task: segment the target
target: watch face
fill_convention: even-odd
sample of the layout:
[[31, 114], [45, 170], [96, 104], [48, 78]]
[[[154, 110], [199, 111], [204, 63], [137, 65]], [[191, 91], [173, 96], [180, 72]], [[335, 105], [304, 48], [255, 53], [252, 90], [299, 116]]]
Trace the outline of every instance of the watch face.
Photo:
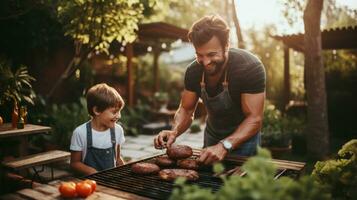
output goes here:
[[228, 141], [226, 140], [222, 142], [224, 143], [223, 144], [225, 148], [229, 150], [230, 149], [232, 148], [232, 144]]

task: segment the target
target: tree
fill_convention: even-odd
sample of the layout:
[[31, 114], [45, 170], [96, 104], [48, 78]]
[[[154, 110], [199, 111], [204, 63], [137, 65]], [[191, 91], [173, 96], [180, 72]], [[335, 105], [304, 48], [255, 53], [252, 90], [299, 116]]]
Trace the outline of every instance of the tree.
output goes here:
[[[100, 52], [104, 52], [108, 54], [109, 47], [112, 41], [116, 40], [125, 44], [133, 42], [136, 38], [136, 34], [135, 32], [138, 28], [138, 24], [143, 15], [144, 5], [138, 0], [98, 0], [94, 1], [90, 0], [76, 1], [59, 1], [57, 8], [57, 14], [65, 29], [65, 34], [71, 37], [74, 40], [75, 54], [63, 73], [49, 92], [48, 97], [51, 97], [56, 88], [60, 85], [62, 81], [71, 76], [84, 60], [89, 57], [91, 53]], [[147, 0], [148, 4], [151, 8], [156, 5], [156, 0]]]
[[307, 148], [309, 155], [318, 158], [322, 158], [327, 155], [329, 147], [329, 136], [328, 123], [327, 106], [325, 82], [325, 76], [322, 58], [321, 32], [320, 28], [321, 14], [323, 6], [323, 0], [309, 0], [306, 7], [303, 15], [305, 31], [304, 39], [305, 55], [305, 71], [307, 95], [308, 110], [307, 137], [308, 137], [307, 144]]
[[232, 0], [232, 8], [233, 16], [232, 16], [236, 31], [236, 35], [238, 40], [238, 47], [244, 49], [245, 47], [243, 37], [241, 30], [240, 24], [238, 18], [237, 10], [235, 2], [235, 0]]

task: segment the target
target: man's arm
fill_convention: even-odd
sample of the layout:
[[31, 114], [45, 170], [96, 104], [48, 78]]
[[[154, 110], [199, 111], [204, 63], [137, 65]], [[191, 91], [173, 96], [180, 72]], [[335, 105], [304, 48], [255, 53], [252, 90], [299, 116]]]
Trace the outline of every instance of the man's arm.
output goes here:
[[243, 143], [258, 133], [262, 126], [264, 109], [265, 95], [265, 91], [264, 93], [252, 94], [242, 94], [241, 98], [242, 110], [245, 116], [245, 118], [238, 128], [229, 136], [226, 139], [230, 141], [233, 145], [233, 149], [237, 148]]
[[189, 128], [193, 120], [194, 116], [194, 112], [196, 108], [198, 100], [198, 97], [196, 93], [191, 91], [185, 90], [184, 90], [182, 94], [180, 106], [176, 112], [174, 117], [174, 121], [172, 130], [166, 130], [162, 131], [155, 137], [154, 142], [155, 148], [169, 147], [173, 142], [174, 144], [175, 139]]
[[[245, 119], [243, 121], [238, 127], [232, 134], [225, 138], [232, 143], [234, 149], [238, 148], [239, 146], [253, 136], [258, 133], [262, 126], [263, 115], [265, 98], [265, 92], [261, 93], [255, 94], [242, 94], [241, 98], [242, 110], [245, 115]], [[199, 160], [202, 163], [207, 164], [211, 164], [215, 162], [223, 160], [228, 153], [221, 143], [205, 148], [201, 153]]]
[[70, 164], [71, 168], [82, 175], [89, 175], [97, 172], [97, 170], [89, 166], [84, 164], [81, 160], [82, 156], [82, 152], [80, 151], [71, 151], [71, 155]]

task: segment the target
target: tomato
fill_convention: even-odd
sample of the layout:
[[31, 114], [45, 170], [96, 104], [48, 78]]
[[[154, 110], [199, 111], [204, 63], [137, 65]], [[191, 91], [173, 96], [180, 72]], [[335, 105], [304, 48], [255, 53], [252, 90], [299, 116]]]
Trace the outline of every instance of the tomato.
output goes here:
[[76, 197], [77, 195], [76, 188], [76, 184], [73, 182], [64, 182], [60, 185], [59, 189], [59, 193], [60, 192], [62, 197], [70, 198], [71, 197]]
[[90, 184], [92, 189], [92, 194], [96, 189], [96, 185], [97, 187], [96, 181], [88, 179], [84, 180], [83, 182]]
[[92, 189], [91, 185], [83, 181], [76, 184], [76, 189], [77, 193], [79, 196], [84, 198], [88, 196], [92, 193]]

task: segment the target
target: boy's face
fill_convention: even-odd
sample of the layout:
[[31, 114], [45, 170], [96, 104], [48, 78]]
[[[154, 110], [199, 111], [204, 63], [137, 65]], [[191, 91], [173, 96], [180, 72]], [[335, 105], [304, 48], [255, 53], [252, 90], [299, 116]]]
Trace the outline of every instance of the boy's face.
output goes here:
[[114, 128], [115, 126], [115, 124], [121, 116], [120, 109], [115, 107], [111, 107], [106, 109], [102, 112], [95, 112], [95, 116], [100, 124], [105, 127], [108, 128]]

